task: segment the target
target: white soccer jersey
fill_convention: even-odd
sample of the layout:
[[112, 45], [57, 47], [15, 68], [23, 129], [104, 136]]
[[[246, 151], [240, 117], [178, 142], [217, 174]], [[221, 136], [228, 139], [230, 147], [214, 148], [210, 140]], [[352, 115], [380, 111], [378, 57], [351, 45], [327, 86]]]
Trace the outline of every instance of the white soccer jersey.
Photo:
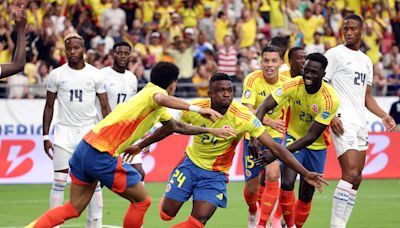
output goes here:
[[324, 80], [328, 82], [332, 85], [339, 97], [340, 105], [337, 114], [341, 116], [342, 119], [348, 122], [351, 122], [359, 126], [366, 126], [365, 111], [365, 97], [367, 85], [372, 85], [373, 75], [373, 68], [372, 63], [368, 56], [360, 51], [355, 51], [348, 48], [343, 45], [338, 45], [337, 47], [330, 49], [325, 53], [325, 57], [328, 59], [328, 65], [326, 69], [326, 73]]
[[127, 70], [123, 73], [117, 72], [110, 67], [106, 67], [101, 70], [105, 78], [105, 86], [108, 98], [108, 101], [112, 111], [118, 104], [127, 101], [131, 97], [137, 93], [137, 79], [135, 75], [131, 72]]
[[85, 67], [80, 70], [75, 70], [69, 67], [67, 63], [51, 71], [49, 75], [47, 90], [53, 93], [57, 93], [57, 98], [59, 103], [58, 124], [70, 126], [82, 126], [94, 124], [96, 120], [97, 109], [95, 103], [97, 94], [105, 93], [105, 81], [101, 71], [86, 62]]

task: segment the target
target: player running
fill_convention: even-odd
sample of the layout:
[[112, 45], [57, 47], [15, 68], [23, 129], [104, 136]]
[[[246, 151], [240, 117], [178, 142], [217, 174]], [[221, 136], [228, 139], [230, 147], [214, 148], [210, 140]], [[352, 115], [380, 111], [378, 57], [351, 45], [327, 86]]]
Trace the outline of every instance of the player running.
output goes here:
[[[242, 104], [246, 106], [253, 114], [258, 107], [271, 93], [274, 89], [279, 87], [282, 83], [288, 79], [284, 74], [280, 73], [279, 69], [283, 63], [283, 53], [276, 46], [268, 45], [262, 49], [261, 70], [254, 71], [246, 77], [243, 86]], [[250, 135], [246, 134], [243, 147], [243, 163], [245, 179], [244, 197], [248, 206], [249, 215], [248, 216], [248, 227], [257, 227], [256, 215], [258, 208], [257, 203], [260, 181], [259, 175], [262, 167], [256, 165], [250, 151], [248, 146], [250, 139]], [[262, 193], [261, 203], [260, 205], [262, 213], [260, 219], [265, 223], [268, 219], [267, 214], [271, 214], [279, 194], [279, 161], [274, 161], [266, 166], [265, 177], [265, 188]], [[262, 121], [263, 126], [268, 133], [277, 143], [281, 144], [285, 129], [284, 114], [284, 105], [280, 105], [266, 114]]]
[[[227, 175], [231, 166], [237, 144], [239, 143], [245, 132], [258, 139], [265, 145], [277, 156], [290, 167], [302, 174], [304, 179], [322, 191], [322, 182], [326, 183], [318, 173], [310, 172], [297, 162], [291, 153], [271, 138], [261, 123], [247, 107], [233, 101], [233, 86], [228, 75], [220, 73], [211, 78], [209, 86], [209, 93], [210, 99], [201, 99], [192, 103], [201, 107], [213, 108], [224, 116], [215, 122], [211, 122], [198, 114], [185, 111], [181, 112], [181, 120], [196, 126], [232, 128], [238, 130], [238, 134], [225, 139], [206, 134], [194, 136], [193, 142], [186, 148], [186, 155], [171, 174], [165, 193], [164, 199], [160, 203], [160, 215], [162, 219], [167, 221], [173, 219], [181, 207], [189, 198], [193, 196], [193, 205], [192, 212], [187, 220], [172, 227], [203, 227], [212, 216], [218, 207], [226, 207], [227, 202], [226, 185], [228, 181]], [[171, 130], [164, 125], [151, 136], [135, 146], [137, 151], [172, 134]]]
[[[327, 65], [327, 60], [322, 54], [314, 53], [307, 56], [302, 77], [296, 77], [285, 82], [268, 97], [259, 108], [256, 114], [259, 119], [263, 119], [266, 113], [283, 103], [287, 103], [290, 107], [290, 114], [287, 132], [285, 138], [285, 143], [289, 151], [293, 152], [297, 160], [307, 169], [314, 172], [323, 173], [326, 159], [326, 144], [322, 134], [329, 125], [337, 110], [339, 103], [338, 98], [333, 88], [322, 80], [325, 74], [325, 69]], [[315, 188], [305, 181], [302, 176], [300, 180], [299, 197], [295, 206], [294, 186], [297, 172], [286, 165], [282, 163], [281, 175], [282, 179], [281, 188], [281, 205], [286, 224], [290, 227], [302, 227], [306, 220], [311, 210], [311, 203]]]
[[358, 189], [362, 179], [362, 171], [364, 167], [368, 145], [368, 132], [365, 115], [365, 108], [381, 118], [384, 125], [387, 131], [392, 131], [395, 126], [395, 122], [392, 117], [386, 113], [380, 108], [372, 94], [373, 67], [370, 58], [359, 50], [362, 41], [363, 21], [359, 16], [353, 14], [345, 17], [342, 29], [344, 34], [345, 44], [338, 46], [327, 51], [325, 55], [329, 62], [324, 80], [330, 83], [337, 93], [340, 101], [340, 105], [336, 117], [333, 118], [331, 126], [332, 133], [332, 137], [335, 147], [336, 153], [342, 172], [342, 176], [334, 192], [331, 216], [331, 227], [341, 228], [346, 226], [354, 206]]
[[117, 106], [115, 110], [102, 120], [83, 137], [76, 149], [70, 161], [70, 174], [72, 181], [70, 192], [70, 201], [63, 205], [49, 210], [27, 227], [43, 228], [52, 227], [63, 223], [67, 219], [78, 217], [88, 204], [95, 190], [98, 181], [111, 190], [130, 201], [130, 205], [124, 218], [123, 227], [138, 228], [143, 224], [144, 215], [152, 202], [149, 195], [141, 182], [142, 177], [138, 171], [128, 164], [122, 163], [122, 159], [119, 155], [140, 138], [158, 121], [175, 132], [185, 134], [194, 134], [209, 133], [223, 138], [229, 135], [235, 135], [236, 131], [232, 129], [213, 129], [191, 126], [174, 120], [164, 107], [194, 111], [213, 120], [223, 116], [212, 109], [191, 105], [180, 99], [171, 96], [175, 91], [179, 69], [173, 64], [165, 62], [160, 62], [153, 67], [151, 74], [151, 82], [136, 95], [127, 101]]
[[[69, 163], [68, 163], [81, 139], [95, 124], [97, 111], [96, 106], [96, 97], [98, 98], [103, 116], [106, 116], [110, 111], [104, 84], [104, 78], [100, 70], [89, 64], [84, 62], [84, 41], [82, 37], [75, 33], [71, 33], [66, 36], [64, 40], [68, 62], [50, 72], [48, 81], [46, 103], [43, 116], [43, 133], [44, 147], [46, 154], [53, 160], [54, 177], [53, 184], [50, 193], [50, 209], [62, 205], [64, 200], [64, 193], [68, 177]], [[87, 227], [91, 227], [98, 228], [102, 227], [102, 196], [101, 187], [97, 186], [87, 212]], [[54, 147], [48, 136], [51, 122], [53, 118], [54, 103], [57, 98], [59, 106], [57, 122], [55, 129], [55, 140]]]

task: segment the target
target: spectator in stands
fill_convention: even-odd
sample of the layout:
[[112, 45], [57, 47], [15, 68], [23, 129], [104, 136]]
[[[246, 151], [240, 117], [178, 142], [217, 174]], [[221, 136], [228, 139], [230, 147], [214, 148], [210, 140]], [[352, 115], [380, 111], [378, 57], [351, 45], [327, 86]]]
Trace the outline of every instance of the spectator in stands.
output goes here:
[[161, 41], [161, 34], [158, 32], [152, 32], [149, 30], [148, 30], [145, 41], [145, 44], [148, 51], [148, 62], [151, 66], [152, 65], [157, 62], [161, 61], [163, 54], [163, 45]]
[[394, 63], [392, 67], [393, 71], [392, 73], [388, 75], [387, 80], [387, 94], [388, 96], [392, 96], [396, 94], [397, 91], [400, 91], [400, 65], [395, 64]]
[[112, 37], [108, 35], [108, 29], [105, 27], [100, 27], [99, 32], [100, 30], [99, 35], [95, 36], [92, 40], [91, 38], [91, 48], [96, 49], [99, 43], [104, 43], [105, 45], [105, 52], [107, 55], [112, 48], [115, 42], [114, 41]]
[[215, 59], [215, 56], [213, 51], [209, 50], [205, 50], [204, 54], [205, 56], [205, 65], [207, 72], [208, 72], [212, 75], [211, 76], [217, 73], [218, 71], [218, 65]]
[[5, 63], [10, 61], [13, 53], [12, 53], [14, 49], [14, 43], [12, 38], [11, 37], [11, 32], [12, 30], [10, 24], [6, 21], [4, 17], [0, 15], [0, 63]]
[[212, 75], [208, 72], [207, 71], [205, 64], [200, 64], [197, 68], [196, 72], [192, 79], [193, 85], [195, 86], [197, 94], [196, 95], [200, 97], [207, 97], [208, 95], [208, 91], [209, 81]]
[[200, 32], [204, 33], [212, 44], [215, 36], [215, 34], [214, 19], [211, 13], [211, 6], [209, 5], [205, 5], [204, 10], [204, 16], [199, 20], [199, 24], [198, 28]]
[[259, 10], [255, 7], [252, 9], [247, 9], [245, 8], [242, 12], [241, 18], [239, 20], [236, 27], [237, 32], [239, 35], [240, 39], [240, 43], [239, 47], [242, 48], [247, 48], [252, 46], [255, 45], [256, 38], [257, 32], [257, 25], [256, 21], [257, 15], [257, 10]]
[[101, 25], [106, 28], [110, 30], [108, 30], [108, 35], [109, 35], [115, 40], [113, 41], [117, 41], [121, 40], [122, 35], [120, 32], [121, 27], [125, 26], [126, 16], [125, 11], [120, 8], [119, 5], [119, 0], [112, 0], [112, 7], [105, 10], [101, 16]]
[[400, 59], [399, 46], [396, 45], [398, 44], [393, 43], [391, 47], [390, 52], [384, 55], [383, 60], [383, 64], [386, 69], [392, 69], [393, 65], [397, 65], [400, 66]]
[[381, 66], [381, 64], [377, 64], [373, 66], [373, 94], [376, 96], [383, 96], [385, 93], [387, 81], [387, 79], [383, 74], [383, 70]]
[[307, 54], [316, 53], [324, 54], [325, 53], [325, 49], [324, 45], [321, 41], [321, 33], [317, 32], [315, 32], [313, 36], [314, 38], [314, 42], [305, 46], [305, 50]]
[[208, 40], [206, 34], [200, 31], [200, 32], [197, 39], [198, 39], [196, 46], [195, 46], [196, 48], [194, 56], [196, 65], [205, 60], [205, 51], [208, 50], [213, 50], [213, 46], [210, 42], [206, 41]]
[[290, 19], [294, 24], [298, 26], [299, 29], [303, 36], [303, 41], [304, 45], [312, 44], [313, 42], [313, 35], [318, 29], [323, 27], [325, 20], [322, 18], [318, 18], [313, 15], [311, 10], [310, 8], [306, 8], [304, 12], [304, 17], [302, 18], [295, 18], [293, 19], [289, 17], [289, 21]]
[[171, 14], [173, 14], [175, 12], [175, 8], [171, 5], [171, 1], [169, 0], [160, 0], [159, 3], [159, 5], [156, 11], [160, 14], [160, 20], [159, 29], [161, 32], [168, 31], [168, 30], [172, 23]]
[[[390, 111], [389, 113], [391, 117], [395, 120], [396, 124], [396, 126], [395, 131], [400, 132], [400, 99], [398, 101], [394, 102], [391, 106]], [[400, 88], [397, 92], [397, 96], [400, 98]]]
[[215, 22], [215, 44], [218, 46], [220, 46], [224, 44], [224, 38], [228, 35], [230, 35], [230, 23], [227, 17], [225, 12], [221, 11], [217, 13], [219, 14], [218, 15], [217, 18]]
[[180, 15], [182, 15], [183, 23], [185, 27], [191, 27], [189, 28], [197, 27], [198, 19], [199, 17], [200, 19], [200, 6], [193, 0], [185, 0], [181, 2], [183, 2], [183, 6], [179, 11]]
[[29, 82], [27, 76], [22, 72], [19, 73], [9, 78], [8, 79], [7, 84], [9, 87], [8, 99], [17, 99], [30, 98], [34, 98], [30, 95], [29, 90]]
[[39, 66], [38, 73], [37, 71], [36, 78], [36, 82], [31, 93], [35, 98], [46, 98], [47, 90], [46, 86], [47, 84], [48, 77], [49, 71], [50, 73], [49, 66], [44, 62], [42, 62]]
[[183, 38], [183, 34], [184, 26], [178, 13], [173, 13], [171, 17], [172, 23], [170, 27], [168, 29], [168, 40], [171, 44], [172, 43], [174, 42], [174, 38], [177, 37]]

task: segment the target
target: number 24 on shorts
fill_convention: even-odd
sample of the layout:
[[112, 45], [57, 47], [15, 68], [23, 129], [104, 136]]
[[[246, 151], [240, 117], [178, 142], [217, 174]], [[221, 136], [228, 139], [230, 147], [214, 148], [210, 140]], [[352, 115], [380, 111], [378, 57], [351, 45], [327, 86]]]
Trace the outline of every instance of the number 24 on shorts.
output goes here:
[[178, 183], [178, 187], [181, 188], [181, 187], [185, 181], [186, 180], [186, 176], [184, 176], [184, 174], [177, 169], [176, 169], [173, 176], [172, 177], [169, 182], [172, 184], [174, 184], [176, 180]]

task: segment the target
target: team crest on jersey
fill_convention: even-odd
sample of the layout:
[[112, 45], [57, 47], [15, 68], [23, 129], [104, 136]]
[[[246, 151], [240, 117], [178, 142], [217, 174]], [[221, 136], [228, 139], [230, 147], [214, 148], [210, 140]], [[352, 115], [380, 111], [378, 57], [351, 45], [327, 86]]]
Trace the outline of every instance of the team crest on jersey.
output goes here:
[[247, 99], [249, 99], [250, 98], [252, 94], [250, 90], [246, 90], [244, 93], [244, 97]]
[[281, 87], [277, 89], [275, 93], [276, 96], [282, 96], [283, 92], [282, 88]]
[[94, 84], [94, 82], [90, 80], [88, 80], [84, 83], [86, 84], [86, 88], [89, 89], [93, 88]]
[[319, 111], [318, 105], [314, 104], [311, 106], [313, 112], [316, 113], [320, 112]]
[[167, 184], [165, 192], [169, 192], [171, 189], [171, 185], [169, 184]]
[[326, 111], [323, 111], [322, 113], [322, 117], [323, 119], [327, 119], [330, 115], [330, 112]]
[[261, 123], [258, 119], [254, 119], [253, 124], [255, 127], [260, 128], [261, 127]]
[[248, 169], [246, 169], [245, 174], [248, 178], [249, 177], [252, 175], [252, 172]]

